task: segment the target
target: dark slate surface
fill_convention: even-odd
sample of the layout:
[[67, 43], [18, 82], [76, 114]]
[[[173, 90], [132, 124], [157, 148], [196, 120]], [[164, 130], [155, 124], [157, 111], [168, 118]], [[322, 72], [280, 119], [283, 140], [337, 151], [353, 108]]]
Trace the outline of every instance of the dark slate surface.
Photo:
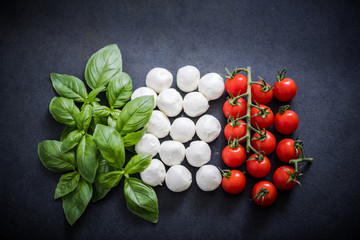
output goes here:
[[[346, 239], [355, 233], [360, 219], [359, 162], [358, 158], [360, 109], [359, 105], [360, 31], [359, 4], [355, 1], [177, 1], [14, 1], [1, 3], [0, 24], [0, 94], [2, 101], [0, 111], [0, 130], [1, 164], [0, 170], [1, 236], [10, 239], [175, 239]], [[153, 67], [165, 67], [176, 76], [177, 69], [188, 64], [196, 66], [202, 74], [213, 72], [224, 73], [224, 65], [230, 68], [251, 66], [254, 77], [260, 75], [271, 84], [275, 83], [275, 74], [284, 67], [288, 67], [288, 75], [296, 81], [299, 93], [291, 103], [300, 118], [299, 128], [292, 137], [300, 136], [305, 142], [305, 153], [315, 159], [312, 165], [305, 168], [301, 186], [290, 192], [279, 192], [277, 202], [270, 208], [259, 208], [250, 201], [251, 188], [258, 181], [248, 176], [245, 191], [239, 196], [230, 196], [220, 188], [213, 192], [202, 192], [194, 182], [188, 191], [181, 193], [170, 192], [165, 186], [156, 188], [159, 201], [160, 217], [158, 224], [151, 224], [130, 213], [126, 207], [121, 187], [115, 189], [102, 201], [90, 205], [79, 221], [72, 228], [66, 223], [60, 200], [53, 201], [53, 194], [60, 174], [47, 171], [41, 164], [37, 155], [37, 143], [47, 139], [59, 139], [63, 126], [52, 119], [47, 106], [55, 94], [48, 77], [51, 72], [71, 74], [82, 78], [87, 60], [93, 52], [110, 43], [118, 44], [123, 54], [124, 70], [132, 77], [135, 88], [145, 85], [145, 74]], [[223, 167], [221, 152], [226, 143], [222, 135], [210, 145], [213, 151], [211, 163]], [[208, 113], [215, 114], [225, 126], [221, 108], [226, 95], [213, 102]], [[273, 165], [272, 173], [280, 164], [274, 153], [270, 157]], [[274, 99], [270, 105], [275, 112], [280, 104]], [[196, 169], [184, 162], [195, 178]], [[271, 128], [279, 140], [283, 138]], [[271, 173], [264, 179], [271, 180]]]

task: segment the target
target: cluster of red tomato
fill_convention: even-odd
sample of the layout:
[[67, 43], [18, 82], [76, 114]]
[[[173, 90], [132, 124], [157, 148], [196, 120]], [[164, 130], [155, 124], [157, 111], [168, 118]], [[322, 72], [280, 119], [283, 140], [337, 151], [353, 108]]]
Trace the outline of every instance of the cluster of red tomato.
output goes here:
[[[253, 178], [263, 178], [270, 172], [271, 164], [267, 156], [276, 149], [276, 155], [283, 163], [289, 163], [290, 160], [299, 158], [302, 150], [302, 142], [286, 138], [279, 142], [277, 146], [275, 136], [267, 130], [273, 123], [275, 128], [279, 133], [287, 135], [292, 133], [297, 129], [299, 121], [297, 114], [294, 111], [288, 110], [289, 105], [283, 106], [275, 116], [270, 107], [266, 106], [272, 99], [274, 95], [276, 99], [282, 102], [287, 102], [294, 98], [297, 91], [297, 87], [294, 81], [289, 78], [285, 78], [285, 69], [277, 76], [277, 82], [272, 87], [262, 79], [261, 80], [251, 84], [251, 110], [248, 114], [248, 103], [242, 96], [249, 97], [247, 77], [236, 70], [231, 74], [230, 73], [225, 83], [225, 87], [229, 97], [223, 106], [223, 112], [228, 119], [228, 123], [224, 130], [224, 134], [228, 142], [222, 153], [222, 157], [225, 164], [233, 169], [245, 163], [246, 157], [246, 149], [240, 144], [245, 142], [250, 136], [250, 130], [255, 132], [251, 138], [251, 148], [255, 153], [249, 156], [246, 162], [246, 170]], [[292, 167], [287, 165], [279, 167], [274, 173], [273, 178], [274, 185], [268, 181], [260, 181], [253, 188], [252, 193], [252, 197], [255, 203], [261, 206], [269, 206], [275, 201], [277, 193], [276, 188], [283, 190], [289, 190], [296, 186], [298, 174]], [[232, 194], [236, 194], [240, 193], [244, 190], [246, 183], [246, 179], [242, 171], [235, 170], [223, 171], [223, 176], [222, 186], [225, 191]], [[251, 127], [249, 127], [244, 120], [250, 118]]]

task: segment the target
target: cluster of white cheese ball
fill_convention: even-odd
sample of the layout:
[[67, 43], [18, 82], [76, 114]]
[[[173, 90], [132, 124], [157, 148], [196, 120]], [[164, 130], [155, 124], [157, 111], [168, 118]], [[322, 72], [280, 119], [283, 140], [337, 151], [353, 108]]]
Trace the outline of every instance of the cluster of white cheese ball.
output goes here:
[[[183, 99], [181, 95], [175, 88], [171, 88], [173, 81], [173, 75], [167, 70], [163, 68], [155, 68], [149, 71], [146, 77], [146, 87], [140, 87], [133, 92], [131, 99], [141, 96], [148, 95], [153, 95], [155, 100], [154, 109], [157, 107], [160, 110], [154, 110], [150, 119], [147, 125], [147, 132], [135, 146], [135, 150], [137, 154], [146, 153], [152, 154], [153, 157], [159, 153], [159, 157], [161, 160], [154, 158], [148, 168], [143, 171], [140, 175], [142, 180], [146, 183], [152, 186], [162, 185], [164, 181], [169, 189], [175, 192], [182, 192], [189, 188], [192, 182], [192, 176], [189, 170], [181, 164], [185, 158], [191, 166], [200, 167], [196, 174], [196, 181], [201, 190], [208, 191], [212, 191], [219, 187], [222, 179], [220, 171], [213, 165], [205, 165], [211, 160], [211, 149], [208, 144], [216, 139], [219, 135], [221, 131], [221, 127], [220, 122], [213, 116], [208, 114], [202, 115], [209, 109], [209, 101], [217, 99], [223, 94], [224, 88], [224, 82], [222, 77], [216, 73], [209, 73], [200, 78], [200, 72], [195, 66], [184, 66], [178, 70], [176, 80], [177, 87], [182, 91], [187, 93]], [[188, 148], [185, 148], [184, 143], [191, 141], [195, 135], [195, 132], [201, 141], [192, 141]], [[175, 117], [179, 115], [183, 109], [187, 117], [182, 116], [175, 119], [171, 124], [168, 117]], [[159, 139], [166, 137], [169, 133], [172, 140], [163, 141], [160, 145]], [[200, 117], [195, 124], [189, 117]], [[170, 167], [166, 173], [164, 164]]]

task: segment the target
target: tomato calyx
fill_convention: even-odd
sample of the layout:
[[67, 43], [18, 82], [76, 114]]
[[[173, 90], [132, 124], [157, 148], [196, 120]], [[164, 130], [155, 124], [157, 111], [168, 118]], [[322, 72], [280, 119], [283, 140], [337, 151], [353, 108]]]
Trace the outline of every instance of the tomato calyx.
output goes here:
[[259, 150], [255, 152], [256, 156], [253, 157], [246, 160], [247, 161], [255, 160], [259, 162], [262, 162], [264, 160], [265, 156], [266, 155], [264, 151], [261, 151], [260, 147], [259, 146]]
[[247, 124], [243, 122], [239, 122], [242, 120], [239, 118], [235, 118], [237, 119], [233, 118], [230, 114], [229, 117], [227, 120], [227, 122], [230, 126], [235, 127], [241, 125], [245, 125]]
[[241, 72], [245, 72], [247, 75], [247, 69], [243, 68], [236, 68], [231, 72], [225, 67], [226, 72], [230, 75], [225, 76], [227, 75], [225, 75], [219, 74], [222, 76], [228, 79], [230, 79], [234, 78], [237, 74]]
[[280, 106], [279, 109], [278, 113], [282, 115], [282, 114], [286, 114], [285, 113], [290, 107], [290, 105], [283, 105], [285, 106]]
[[262, 79], [259, 75], [258, 77], [261, 82], [260, 83], [256, 82], [252, 82], [251, 84], [256, 84], [261, 86], [261, 91], [266, 93], [267, 92], [268, 92], [274, 88], [269, 85], [267, 85], [263, 78]]
[[251, 141], [256, 140], [258, 139], [260, 142], [264, 141], [266, 138], [267, 131], [266, 129], [262, 129], [264, 130], [264, 134], [258, 127], [258, 131], [255, 132], [257, 132], [259, 136], [257, 137], [253, 137], [251, 140]]
[[235, 106], [237, 105], [241, 107], [243, 110], [244, 108], [238, 101], [241, 97], [241, 95], [240, 94], [235, 97], [233, 95], [229, 90], [228, 93], [230, 97], [227, 101], [229, 102], [231, 106]]
[[271, 114], [271, 111], [266, 111], [271, 108], [267, 107], [265, 108], [261, 108], [259, 104], [257, 104], [253, 106], [259, 110], [260, 111], [252, 116], [261, 116], [264, 120], [267, 116], [267, 115]]
[[265, 196], [270, 193], [269, 192], [266, 188], [260, 188], [259, 192], [255, 195], [254, 194], [253, 200], [259, 201], [261, 198], [261, 201], [264, 201]]
[[291, 181], [293, 181], [301, 186], [301, 184], [298, 180], [298, 177], [302, 175], [300, 172], [300, 174], [297, 172], [295, 171], [293, 174], [289, 169], [285, 169], [285, 171], [289, 174], [289, 178], [286, 183], [287, 184]]
[[299, 140], [297, 137], [295, 141], [294, 139], [294, 147], [296, 154], [296, 156], [299, 155], [299, 150], [302, 154], [303, 156], [304, 154], [303, 148], [304, 142], [300, 140]]
[[239, 139], [237, 139], [235, 138], [234, 140], [233, 136], [231, 136], [228, 141], [228, 145], [231, 149], [235, 149], [239, 147]]
[[221, 172], [223, 177], [230, 178], [231, 176], [231, 170], [227, 169], [223, 170], [222, 169], [218, 167], [220, 171]]
[[282, 81], [284, 79], [287, 72], [287, 69], [285, 68], [281, 71], [282, 72], [278, 71], [278, 74], [276, 78], [278, 82]]

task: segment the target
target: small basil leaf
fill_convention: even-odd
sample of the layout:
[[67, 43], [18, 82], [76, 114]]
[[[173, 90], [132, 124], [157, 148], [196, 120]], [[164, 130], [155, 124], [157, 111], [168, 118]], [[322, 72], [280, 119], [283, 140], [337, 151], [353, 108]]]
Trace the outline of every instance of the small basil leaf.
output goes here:
[[140, 180], [135, 178], [125, 178], [124, 191], [127, 206], [130, 211], [139, 216], [151, 222], [156, 223], [158, 220], [158, 214], [159, 214], [157, 197], [155, 191], [149, 186], [144, 183]]
[[111, 116], [109, 116], [107, 120], [107, 124], [110, 128], [111, 127], [115, 129], [116, 125], [116, 119], [115, 119]]
[[83, 134], [82, 132], [78, 130], [73, 130], [75, 131], [70, 132], [66, 138], [63, 141], [61, 145], [61, 148], [62, 152], [66, 152], [75, 147], [79, 142], [80, 141]]
[[77, 125], [79, 130], [83, 130], [86, 132], [91, 122], [92, 118], [92, 111], [93, 107], [89, 104], [84, 104], [82, 108], [80, 113], [78, 114], [77, 119]]
[[126, 150], [132, 153], [136, 154], [135, 147], [135, 145], [131, 145], [133, 146], [125, 147]]
[[121, 171], [111, 171], [113, 172], [104, 173], [99, 176], [99, 181], [100, 185], [104, 188], [112, 188], [116, 186], [117, 186], [121, 179], [123, 175], [123, 172]]
[[78, 77], [63, 74], [51, 73], [50, 76], [52, 83], [53, 86], [56, 91], [60, 96], [68, 98], [78, 102], [84, 102], [85, 100], [88, 96], [84, 82], [77, 78]]
[[101, 87], [106, 87], [111, 80], [118, 77], [120, 72], [122, 72], [122, 58], [120, 50], [116, 44], [112, 44], [114, 45], [109, 45], [99, 50], [90, 57], [86, 66], [85, 73], [85, 78], [87, 83], [89, 87], [93, 89]]
[[66, 218], [70, 225], [72, 225], [78, 220], [85, 210], [92, 196], [93, 191], [91, 183], [86, 182], [82, 177], [79, 181], [78, 185], [75, 189], [75, 190], [70, 193], [66, 195], [62, 198], [62, 203]]
[[123, 140], [120, 134], [114, 129], [110, 127], [104, 125], [98, 124], [95, 129], [93, 136], [93, 139], [99, 149], [100, 152], [104, 159], [107, 160], [110, 165], [117, 168], [121, 168], [124, 164], [125, 160], [125, 153]]
[[101, 100], [97, 98], [97, 95], [101, 92], [105, 90], [106, 88], [102, 86], [103, 87], [99, 87], [92, 90], [89, 94], [88, 99], [87, 97], [88, 102], [100, 101]]
[[152, 155], [150, 154], [141, 154], [133, 156], [127, 164], [124, 170], [127, 174], [130, 174], [139, 173], [145, 170], [150, 164], [152, 159]]
[[146, 127], [139, 131], [126, 134], [123, 138], [124, 143], [125, 147], [133, 146], [134, 145], [138, 143], [146, 132], [147, 130], [147, 128]]
[[75, 169], [77, 165], [76, 164], [75, 155], [74, 151], [62, 152], [61, 149], [61, 142], [53, 140], [47, 140], [38, 144], [38, 154], [41, 161], [44, 166], [48, 169], [52, 171], [59, 172], [69, 171]]
[[97, 106], [93, 108], [93, 116], [98, 117], [108, 117], [111, 113], [111, 109], [105, 106], [100, 106], [102, 105], [98, 106]]
[[61, 135], [60, 140], [62, 143], [65, 139], [72, 131], [77, 130], [77, 128], [68, 126], [66, 125]]
[[77, 172], [72, 172], [62, 175], [57, 185], [55, 192], [54, 199], [65, 196], [66, 195], [73, 191], [77, 186], [80, 178], [80, 174]]
[[115, 78], [110, 81], [108, 86], [107, 89], [106, 96], [108, 100], [110, 106], [114, 108], [119, 108], [123, 107], [130, 98], [132, 94], [132, 83], [131, 79], [129, 75], [123, 72], [121, 73], [120, 73], [118, 78]]
[[87, 181], [91, 183], [93, 183], [95, 178], [96, 172], [98, 165], [97, 153], [97, 149], [96, 145], [92, 139], [92, 135], [87, 134], [82, 137], [82, 138], [77, 148], [76, 154], [78, 165], [78, 169], [82, 177]]
[[114, 109], [112, 110], [110, 115], [115, 119], [118, 119], [119, 115], [120, 117], [121, 110], [118, 109]]
[[103, 188], [100, 184], [99, 180], [99, 176], [104, 173], [105, 173], [116, 170], [114, 169], [116, 168], [111, 167], [108, 165], [106, 160], [102, 160], [101, 156], [99, 154], [98, 158], [99, 162], [99, 165], [97, 169], [97, 172], [94, 183], [93, 184], [93, 192], [92, 201], [95, 202], [96, 202], [104, 198], [111, 189], [107, 188]]
[[72, 127], [76, 126], [76, 117], [79, 113], [80, 111], [79, 110], [72, 99], [70, 99], [62, 97], [54, 97], [51, 102], [49, 106], [49, 110], [54, 119], [59, 122], [70, 126]]
[[143, 96], [134, 99], [127, 103], [122, 110], [119, 117], [117, 121], [116, 129], [123, 135], [127, 134], [127, 133], [135, 131], [142, 127], [146, 125], [150, 118], [153, 110], [154, 98], [153, 96]]

